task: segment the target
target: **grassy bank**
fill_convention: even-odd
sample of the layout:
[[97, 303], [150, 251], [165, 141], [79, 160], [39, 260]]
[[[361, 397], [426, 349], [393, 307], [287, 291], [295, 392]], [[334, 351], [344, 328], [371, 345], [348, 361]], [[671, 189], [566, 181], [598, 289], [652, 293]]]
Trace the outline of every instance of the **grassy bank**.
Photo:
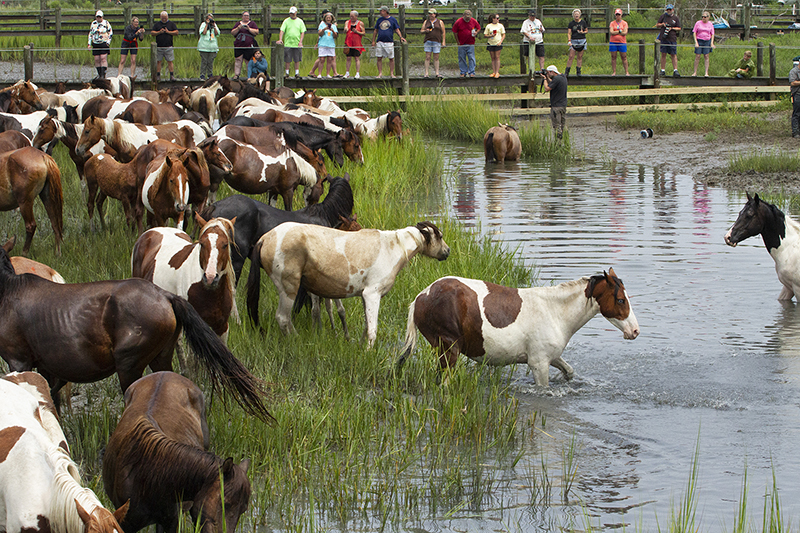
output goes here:
[[[656, 133], [663, 134], [684, 131], [691, 131], [725, 133], [765, 133], [775, 127], [765, 116], [753, 116], [753, 110], [724, 106], [717, 108], [706, 108], [690, 110], [668, 111], [647, 110], [643, 111], [633, 111], [615, 116], [618, 127], [626, 129], [637, 129], [652, 128]], [[772, 109], [780, 109], [782, 103]]]
[[795, 172], [800, 171], [800, 153], [776, 150], [768, 151], [763, 151], [759, 150], [752, 153], [737, 153], [731, 158], [727, 169], [732, 172], [744, 173], [752, 171], [762, 173]]

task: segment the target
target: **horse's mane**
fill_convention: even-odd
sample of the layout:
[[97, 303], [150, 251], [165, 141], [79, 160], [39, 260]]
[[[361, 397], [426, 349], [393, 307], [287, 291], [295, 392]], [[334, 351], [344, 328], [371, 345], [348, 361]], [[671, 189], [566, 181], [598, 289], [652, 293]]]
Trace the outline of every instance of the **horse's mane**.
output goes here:
[[302, 179], [301, 183], [306, 187], [311, 187], [317, 183], [317, 173], [313, 166], [295, 151], [287, 146], [288, 155], [294, 160]]
[[134, 133], [141, 131], [136, 125], [117, 121], [113, 119], [100, 119], [105, 121], [105, 126], [106, 134], [108, 139], [114, 139], [122, 145], [124, 149], [130, 148], [135, 150], [134, 139]]
[[256, 98], [272, 104], [280, 105], [273, 97], [266, 93], [262, 89], [250, 84], [244, 84], [237, 94], [238, 99], [237, 104], [249, 98]]
[[91, 81], [92, 86], [95, 88], [102, 89], [106, 91], [112, 92], [112, 84], [110, 79], [106, 78], [96, 78]]
[[64, 450], [54, 445], [48, 452], [48, 458], [54, 469], [52, 498], [49, 516], [50, 523], [53, 533], [82, 533], [84, 529], [84, 524], [77, 511], [75, 500], [90, 514], [98, 507], [103, 506], [93, 491], [81, 485], [78, 467]]
[[432, 223], [428, 221], [422, 221], [415, 225], [416, 229], [420, 231], [426, 245], [431, 245], [431, 232], [424, 230], [428, 229], [432, 230], [433, 234], [439, 238], [443, 237], [442, 236], [442, 232], [437, 226]]
[[321, 218], [327, 221], [332, 228], [339, 222], [338, 215], [351, 216], [354, 205], [352, 190], [348, 181], [342, 177], [337, 177], [330, 180], [328, 193], [322, 202], [307, 207], [301, 210], [309, 215]]

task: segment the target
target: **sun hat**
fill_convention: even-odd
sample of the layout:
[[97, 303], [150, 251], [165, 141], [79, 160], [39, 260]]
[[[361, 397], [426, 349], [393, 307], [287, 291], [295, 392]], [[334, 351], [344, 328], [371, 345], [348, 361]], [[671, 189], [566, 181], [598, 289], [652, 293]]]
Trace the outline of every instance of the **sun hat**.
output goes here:
[[546, 68], [546, 71], [553, 72], [557, 73], [555, 74], [560, 74], [560, 73], [555, 65], [551, 65]]
[[97, 11], [95, 16], [97, 17], [100, 16], [98, 17], [103, 17], [104, 15], [102, 11], [100, 10]]
[[429, 14], [437, 14], [437, 10], [434, 8], [430, 8], [428, 11]]
[[297, 11], [297, 7], [293, 6], [291, 8], [290, 6], [289, 12], [290, 14], [295, 13], [296, 15]]
[[618, 14], [623, 15], [623, 10], [618, 8], [618, 9], [615, 10], [615, 15]]
[[674, 9], [674, 8], [673, 4], [667, 4], [665, 8], [665, 10], [669, 10]]
[[380, 11], [385, 11], [389, 12], [389, 10], [388, 6], [384, 5], [382, 5], [379, 10]]

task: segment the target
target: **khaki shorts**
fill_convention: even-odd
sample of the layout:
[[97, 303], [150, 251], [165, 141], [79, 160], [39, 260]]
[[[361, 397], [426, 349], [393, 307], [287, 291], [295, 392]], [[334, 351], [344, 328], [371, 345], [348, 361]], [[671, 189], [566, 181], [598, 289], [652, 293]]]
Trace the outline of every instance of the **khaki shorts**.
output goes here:
[[383, 58], [394, 59], [394, 42], [376, 42], [376, 58]]
[[174, 62], [174, 47], [158, 47], [156, 54], [156, 61], [160, 61], [165, 60], [169, 62]]

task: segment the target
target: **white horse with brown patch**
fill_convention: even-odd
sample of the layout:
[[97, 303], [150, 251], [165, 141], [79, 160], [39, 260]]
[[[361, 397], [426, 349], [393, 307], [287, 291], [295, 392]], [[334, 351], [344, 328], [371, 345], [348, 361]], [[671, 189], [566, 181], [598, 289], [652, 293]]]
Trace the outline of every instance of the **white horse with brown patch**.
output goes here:
[[261, 237], [252, 251], [250, 273], [247, 283], [247, 305], [251, 319], [259, 325], [258, 304], [260, 293], [260, 269], [264, 269], [271, 278], [279, 294], [279, 303], [276, 317], [281, 330], [287, 334], [295, 331], [291, 321], [292, 306], [301, 285], [309, 292], [324, 298], [338, 299], [361, 296], [365, 314], [365, 333], [369, 348], [373, 346], [377, 333], [377, 323], [381, 298], [391, 289], [399, 272], [418, 253], [442, 261], [449, 256], [450, 250], [438, 228], [430, 222], [421, 222], [416, 225], [393, 231], [365, 229], [355, 232], [345, 232], [316, 225], [287, 222], [278, 226]]
[[625, 339], [633, 340], [639, 335], [639, 326], [621, 281], [610, 268], [608, 273], [566, 282], [555, 286], [514, 289], [479, 280], [454, 277], [442, 277], [420, 292], [409, 307], [405, 347], [399, 362], [400, 366], [415, 348], [418, 330], [438, 352], [440, 368], [445, 369], [455, 365], [460, 353], [476, 361], [496, 366], [527, 363], [533, 373], [536, 385], [548, 386], [550, 364], [561, 371], [567, 379], [571, 379], [575, 371], [560, 357], [571, 337], [594, 316], [600, 313], [623, 333]]

